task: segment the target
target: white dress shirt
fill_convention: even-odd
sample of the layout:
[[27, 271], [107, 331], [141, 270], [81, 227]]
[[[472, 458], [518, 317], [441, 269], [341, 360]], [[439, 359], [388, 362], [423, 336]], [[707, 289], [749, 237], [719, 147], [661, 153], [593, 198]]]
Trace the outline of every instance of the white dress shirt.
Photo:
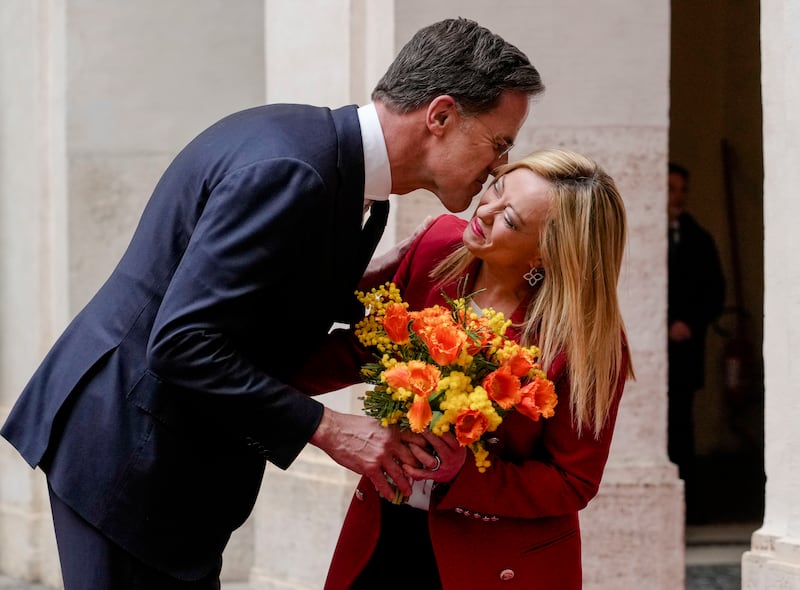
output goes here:
[[374, 103], [369, 104], [359, 107], [357, 112], [361, 130], [364, 157], [365, 177], [365, 211], [369, 206], [370, 202], [376, 200], [388, 200], [391, 191], [392, 181], [387, 149], [383, 133]]

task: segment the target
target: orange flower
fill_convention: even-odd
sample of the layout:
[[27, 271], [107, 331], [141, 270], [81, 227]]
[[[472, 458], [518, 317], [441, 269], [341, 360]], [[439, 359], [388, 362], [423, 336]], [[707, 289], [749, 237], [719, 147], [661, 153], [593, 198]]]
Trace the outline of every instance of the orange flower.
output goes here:
[[521, 390], [522, 398], [516, 407], [517, 411], [537, 422], [540, 417], [549, 418], [554, 415], [554, 409], [557, 404], [557, 396], [555, 392], [554, 384], [551, 381], [537, 377], [535, 380], [525, 385]]
[[454, 325], [451, 314], [446, 309], [439, 305], [435, 305], [419, 311], [415, 311], [410, 313], [413, 322], [411, 328], [415, 333], [420, 334], [436, 326], [444, 325], [449, 326]]
[[494, 334], [488, 321], [484, 315], [472, 320], [470, 328], [474, 335], [477, 339], [470, 338], [467, 350], [468, 354], [474, 356], [482, 349], [488, 347], [490, 342], [494, 338]]
[[410, 388], [415, 394], [426, 398], [437, 390], [441, 373], [437, 367], [418, 360], [412, 360], [408, 362]]
[[406, 344], [409, 340], [409, 336], [408, 325], [411, 317], [405, 305], [397, 303], [392, 303], [385, 309], [385, 315], [382, 320], [383, 326], [390, 340], [397, 344]]
[[423, 431], [432, 420], [432, 411], [427, 396], [415, 395], [414, 400], [409, 409], [407, 415], [412, 431], [419, 433]]
[[522, 348], [518, 348], [515, 354], [512, 355], [504, 364], [510, 368], [512, 374], [518, 377], [522, 377], [526, 375], [534, 365], [534, 358], [530, 350]]
[[508, 366], [504, 366], [486, 376], [482, 385], [491, 399], [504, 409], [510, 409], [520, 401], [521, 393], [519, 378], [514, 375]]
[[432, 359], [439, 365], [446, 366], [454, 362], [459, 356], [462, 346], [466, 341], [468, 337], [466, 333], [457, 326], [451, 323], [450, 325], [440, 324], [428, 327], [422, 332], [419, 335], [427, 347]]
[[440, 376], [440, 370], [436, 367], [419, 360], [412, 360], [407, 363], [399, 363], [392, 367], [384, 371], [383, 377], [386, 383], [394, 389], [398, 389], [402, 388], [410, 390], [416, 395], [423, 396], [426, 398], [437, 390]]
[[458, 415], [455, 421], [455, 435], [461, 446], [466, 446], [478, 441], [488, 427], [488, 420], [484, 414], [477, 410], [466, 410]]
[[410, 389], [410, 382], [411, 380], [409, 367], [403, 363], [399, 363], [383, 372], [383, 378], [388, 385], [394, 389], [399, 389], [401, 388]]

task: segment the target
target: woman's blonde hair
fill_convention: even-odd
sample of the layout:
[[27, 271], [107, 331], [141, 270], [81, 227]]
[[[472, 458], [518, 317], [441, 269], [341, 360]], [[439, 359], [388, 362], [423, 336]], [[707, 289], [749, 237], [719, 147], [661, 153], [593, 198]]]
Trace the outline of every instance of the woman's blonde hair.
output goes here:
[[[539, 248], [546, 275], [529, 308], [521, 331], [523, 344], [538, 344], [545, 370], [561, 351], [567, 355], [571, 388], [571, 408], [578, 432], [590, 424], [595, 436], [599, 435], [606, 421], [620, 381], [635, 377], [627, 350], [625, 329], [618, 302], [617, 285], [622, 263], [627, 232], [625, 208], [614, 181], [590, 158], [565, 149], [548, 149], [535, 152], [498, 170], [496, 179], [518, 168], [528, 169], [551, 183], [552, 205], [539, 237]], [[463, 246], [437, 266], [432, 273], [435, 278], [444, 282], [462, 275], [475, 259]]]

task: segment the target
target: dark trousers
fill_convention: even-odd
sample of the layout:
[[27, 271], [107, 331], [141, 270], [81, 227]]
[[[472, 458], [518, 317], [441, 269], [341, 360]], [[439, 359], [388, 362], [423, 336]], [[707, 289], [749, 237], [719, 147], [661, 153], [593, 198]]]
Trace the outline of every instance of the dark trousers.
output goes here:
[[371, 559], [349, 590], [408, 590], [412, 588], [419, 590], [441, 590], [441, 584], [428, 529], [428, 512], [403, 504], [398, 506], [382, 500], [381, 528], [379, 540]]
[[50, 499], [65, 590], [220, 590], [219, 571], [203, 580], [189, 582], [175, 579], [141, 562], [113, 543], [64, 503], [50, 489]]
[[668, 454], [671, 461], [677, 465], [679, 472], [679, 477], [684, 480], [686, 511], [687, 521], [695, 522], [699, 518], [697, 502], [696, 462], [693, 408], [696, 390], [689, 388], [673, 388], [669, 390], [668, 405]]

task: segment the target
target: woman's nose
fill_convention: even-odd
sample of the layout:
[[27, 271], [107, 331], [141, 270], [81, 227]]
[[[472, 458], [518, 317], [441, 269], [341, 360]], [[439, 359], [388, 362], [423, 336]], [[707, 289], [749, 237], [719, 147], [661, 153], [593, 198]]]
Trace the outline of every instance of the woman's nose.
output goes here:
[[494, 217], [502, 211], [503, 207], [499, 200], [495, 200], [486, 204], [483, 213], [484, 216], [489, 217]]
[[480, 219], [485, 223], [490, 223], [493, 216], [490, 204], [483, 204], [476, 209], [476, 216]]

